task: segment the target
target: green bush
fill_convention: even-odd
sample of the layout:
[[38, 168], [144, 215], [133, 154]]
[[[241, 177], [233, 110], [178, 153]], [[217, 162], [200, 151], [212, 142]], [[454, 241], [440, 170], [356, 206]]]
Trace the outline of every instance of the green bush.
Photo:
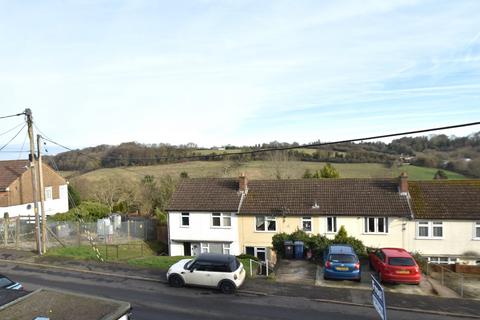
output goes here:
[[249, 259], [257, 261], [260, 260], [256, 257], [248, 254], [241, 254], [236, 257], [239, 259]]
[[64, 213], [57, 214], [51, 217], [52, 220], [59, 221], [67, 221], [82, 220], [86, 222], [94, 222], [99, 219], [107, 217], [111, 213], [109, 207], [103, 204], [95, 202], [83, 201], [80, 205], [75, 208], [69, 210], [68, 212]]
[[272, 246], [279, 257], [285, 257], [284, 241], [288, 240], [293, 241], [304, 241], [305, 250], [311, 250], [314, 259], [321, 259], [326, 248], [331, 244], [350, 244], [359, 256], [366, 256], [367, 254], [366, 248], [360, 240], [353, 237], [349, 237], [343, 225], [341, 227], [333, 240], [328, 239], [327, 237], [319, 234], [315, 235], [311, 235], [301, 230], [297, 230], [291, 234], [283, 233], [276, 234], [272, 238]]
[[352, 246], [357, 255], [364, 257], [367, 256], [367, 251], [362, 241], [353, 237], [348, 236], [347, 232], [344, 227], [343, 225], [342, 225], [339, 230], [332, 242], [332, 244], [348, 244]]

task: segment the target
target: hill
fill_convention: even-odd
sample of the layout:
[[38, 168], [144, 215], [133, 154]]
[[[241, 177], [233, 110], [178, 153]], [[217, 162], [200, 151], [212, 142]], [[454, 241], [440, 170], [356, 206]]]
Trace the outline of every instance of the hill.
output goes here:
[[[93, 182], [108, 178], [120, 178], [130, 180], [139, 180], [148, 174], [158, 178], [169, 175], [174, 178], [180, 177], [181, 172], [186, 172], [190, 178], [203, 177], [236, 177], [244, 171], [250, 179], [275, 179], [280, 174], [281, 178], [301, 178], [307, 168], [313, 172], [322, 168], [326, 164], [322, 162], [288, 161], [250, 161], [242, 163], [231, 161], [191, 161], [181, 163], [147, 166], [123, 167], [98, 169], [87, 173], [64, 172], [65, 176], [70, 179], [73, 184], [77, 181], [81, 180]], [[339, 171], [341, 178], [387, 178], [398, 177], [402, 171], [407, 172], [411, 180], [431, 180], [438, 169], [420, 167], [412, 165], [391, 166], [375, 163], [336, 163], [332, 165]], [[445, 171], [449, 179], [464, 179], [464, 175], [449, 171]]]

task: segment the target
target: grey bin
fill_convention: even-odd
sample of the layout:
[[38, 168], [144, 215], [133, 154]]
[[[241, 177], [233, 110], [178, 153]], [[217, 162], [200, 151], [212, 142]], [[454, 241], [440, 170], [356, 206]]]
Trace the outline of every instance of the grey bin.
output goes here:
[[295, 259], [303, 259], [304, 255], [304, 245], [303, 241], [295, 241], [294, 244], [294, 251]]
[[285, 258], [288, 259], [293, 259], [294, 257], [294, 244], [292, 241], [286, 240], [285, 242], [284, 240], [284, 244]]

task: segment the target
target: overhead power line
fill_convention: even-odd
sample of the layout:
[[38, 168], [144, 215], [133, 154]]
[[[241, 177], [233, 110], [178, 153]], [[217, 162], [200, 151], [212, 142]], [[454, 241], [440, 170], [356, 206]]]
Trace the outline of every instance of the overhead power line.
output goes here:
[[11, 143], [20, 133], [26, 126], [26, 124], [24, 124], [20, 130], [4, 145], [1, 148], [0, 146], [0, 151], [1, 151]]
[[[264, 152], [281, 151], [306, 148], [318, 147], [337, 144], [359, 142], [374, 140], [392, 137], [409, 135], [421, 133], [433, 132], [443, 130], [459, 128], [480, 125], [480, 122], [472, 122], [470, 123], [466, 123], [448, 126], [430, 128], [403, 132], [358, 138], [357, 138], [328, 142], [324, 142], [305, 144], [294, 146], [281, 147], [267, 148], [245, 151], [227, 153], [204, 155], [200, 155], [177, 157], [135, 158], [130, 158], [130, 160], [169, 160], [178, 161], [196, 159], [202, 159], [226, 157], [236, 155], [256, 154]], [[43, 139], [69, 151], [76, 152], [87, 157], [99, 161], [103, 160], [96, 157], [94, 157], [81, 151], [70, 148], [44, 136]], [[103, 159], [118, 160], [126, 160], [113, 157], [103, 157]], [[37, 126], [37, 130], [40, 132]]]
[[24, 122], [21, 123], [8, 130], [1, 133], [0, 132], [0, 136], [2, 136], [10, 132], [23, 125], [24, 125]]
[[0, 116], [0, 119], [2, 119], [14, 117], [18, 116], [25, 115], [25, 112], [20, 113], [11, 115], [4, 116]]

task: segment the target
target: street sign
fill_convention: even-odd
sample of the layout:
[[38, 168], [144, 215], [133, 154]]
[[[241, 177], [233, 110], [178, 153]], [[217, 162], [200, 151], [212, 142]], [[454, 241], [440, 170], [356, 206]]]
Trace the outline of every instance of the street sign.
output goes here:
[[382, 320], [387, 320], [386, 304], [385, 299], [384, 290], [382, 286], [378, 280], [372, 275], [371, 274], [372, 284], [372, 301], [375, 308], [379, 315]]

